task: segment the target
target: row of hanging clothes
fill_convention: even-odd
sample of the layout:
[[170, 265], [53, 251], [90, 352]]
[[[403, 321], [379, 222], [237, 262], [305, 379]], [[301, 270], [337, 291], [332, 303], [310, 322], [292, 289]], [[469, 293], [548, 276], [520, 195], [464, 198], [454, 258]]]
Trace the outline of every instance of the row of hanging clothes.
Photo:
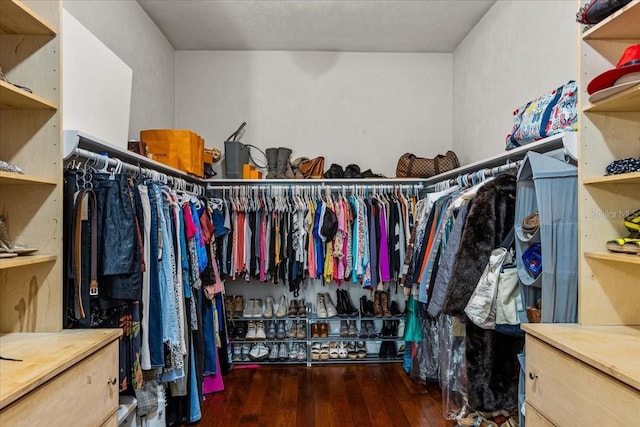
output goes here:
[[[549, 314], [548, 322], [575, 322], [577, 318], [576, 256], [569, 256], [577, 251], [576, 209], [577, 197], [576, 168], [562, 160], [530, 151], [522, 161], [497, 168], [478, 171], [436, 184], [417, 205], [413, 230], [404, 271], [400, 279], [410, 297], [407, 303], [407, 322], [405, 340], [408, 344], [403, 368], [415, 381], [439, 383], [442, 390], [444, 416], [449, 419], [461, 419], [477, 411], [487, 414], [498, 414], [524, 423], [519, 409], [524, 403], [523, 367], [524, 335], [518, 326], [527, 319], [523, 305], [532, 304], [542, 295]], [[468, 306], [477, 289], [489, 273], [504, 279], [507, 273], [515, 287], [512, 293], [514, 317], [504, 321], [493, 312], [492, 324], [481, 324], [472, 316]], [[516, 245], [523, 234], [521, 224], [525, 215], [540, 211], [540, 233], [543, 252], [541, 287], [528, 286], [520, 279], [527, 274]], [[495, 248], [504, 248], [506, 262], [494, 272], [490, 268]]]
[[297, 298], [302, 280], [316, 279], [326, 283], [334, 282], [339, 285], [347, 281], [360, 284], [363, 288], [376, 289], [396, 280], [400, 274], [405, 256], [407, 242], [412, 230], [420, 186], [395, 186], [385, 185], [351, 186], [301, 185], [297, 186], [238, 186], [223, 190], [212, 201], [218, 209], [219, 221], [228, 232], [218, 240], [222, 273], [231, 277], [277, 283], [283, 282]]
[[405, 336], [408, 350], [405, 359], [404, 367], [414, 380], [439, 382], [443, 393], [443, 409], [446, 419], [465, 417], [471, 409], [489, 412], [503, 410], [514, 411], [517, 405], [517, 389], [519, 370], [517, 355], [522, 349], [524, 342], [522, 336], [511, 336], [480, 328], [466, 319], [464, 309], [486, 265], [491, 251], [500, 245], [513, 226], [516, 192], [516, 177], [511, 174], [499, 174], [495, 178], [487, 169], [459, 177], [456, 181], [445, 181], [435, 186], [418, 205], [412, 243], [401, 282], [411, 294], [408, 304], [407, 330], [415, 331], [413, 336]]
[[144, 416], [158, 409], [158, 385], [167, 390], [167, 419], [177, 423], [198, 421], [201, 417], [200, 406], [206, 392], [220, 390], [223, 373], [228, 369], [227, 341], [222, 332], [224, 321], [222, 294], [224, 285], [218, 273], [213, 218], [215, 207], [204, 198], [204, 188], [193, 184], [188, 192], [186, 182], [148, 169], [144, 169], [93, 153], [86, 158], [79, 157], [68, 160], [64, 173], [64, 260], [66, 328], [121, 328], [124, 334], [120, 342], [120, 393], [136, 395], [138, 415]]

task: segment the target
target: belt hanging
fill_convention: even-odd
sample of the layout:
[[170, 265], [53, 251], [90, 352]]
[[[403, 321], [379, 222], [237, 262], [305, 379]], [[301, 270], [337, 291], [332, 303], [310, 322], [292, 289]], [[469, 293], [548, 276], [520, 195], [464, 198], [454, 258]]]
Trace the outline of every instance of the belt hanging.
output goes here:
[[89, 295], [94, 296], [98, 295], [97, 268], [97, 201], [95, 193], [90, 189], [83, 189], [77, 194], [74, 209], [74, 249], [73, 253], [74, 261], [74, 274], [76, 302], [75, 307], [75, 314], [76, 318], [85, 318], [86, 314], [82, 302], [82, 255], [81, 251], [82, 243], [82, 209], [85, 198], [87, 198], [89, 205], [89, 209], [91, 234], [90, 273]]

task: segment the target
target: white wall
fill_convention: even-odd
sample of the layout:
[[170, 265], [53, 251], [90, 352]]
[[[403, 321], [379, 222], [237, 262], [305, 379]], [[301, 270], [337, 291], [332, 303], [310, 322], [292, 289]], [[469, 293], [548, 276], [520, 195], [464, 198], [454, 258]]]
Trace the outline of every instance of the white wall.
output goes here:
[[245, 120], [248, 124], [243, 141], [263, 148], [285, 146], [294, 149], [293, 157], [325, 155], [325, 169], [333, 162], [341, 164], [357, 163], [364, 170], [370, 168], [387, 176], [395, 176], [396, 161], [405, 151], [424, 156], [434, 156], [451, 148], [452, 134], [452, 54], [364, 53], [232, 51], [177, 51], [175, 55], [176, 127], [193, 129], [204, 137], [207, 146], [223, 147], [223, 141]]
[[63, 7], [68, 11], [133, 70], [131, 109], [129, 125], [129, 138], [139, 139], [139, 130], [153, 128], [174, 128], [174, 49], [157, 27], [136, 1], [124, 0], [93, 1], [81, 0], [63, 0]]
[[506, 136], [512, 128], [512, 112], [527, 101], [577, 78], [577, 24], [575, 20], [577, 5], [576, 1], [518, 0], [511, 1], [499, 0], [487, 13], [453, 53], [453, 147], [463, 164], [478, 160], [504, 151]]

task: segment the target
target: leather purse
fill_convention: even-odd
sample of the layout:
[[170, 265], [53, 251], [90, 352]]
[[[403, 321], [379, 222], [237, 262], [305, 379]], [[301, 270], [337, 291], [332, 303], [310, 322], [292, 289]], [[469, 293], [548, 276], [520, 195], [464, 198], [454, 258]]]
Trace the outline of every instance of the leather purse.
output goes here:
[[410, 153], [406, 153], [400, 157], [397, 164], [396, 173], [396, 177], [401, 178], [428, 178], [459, 167], [459, 161], [456, 155], [453, 151], [447, 151], [445, 155], [439, 155], [434, 158], [422, 158]]
[[324, 164], [324, 157], [317, 157], [312, 159], [303, 161], [298, 167], [298, 169], [306, 179], [319, 179], [323, 178]]

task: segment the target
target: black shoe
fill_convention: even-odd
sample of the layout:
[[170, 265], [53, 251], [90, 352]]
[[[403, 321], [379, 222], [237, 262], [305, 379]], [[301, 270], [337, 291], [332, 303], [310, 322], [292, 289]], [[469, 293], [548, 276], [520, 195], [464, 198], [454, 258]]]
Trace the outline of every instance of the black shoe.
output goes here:
[[337, 164], [331, 164], [330, 168], [324, 173], [324, 177], [330, 179], [335, 179], [344, 178], [344, 172], [343, 167]]

